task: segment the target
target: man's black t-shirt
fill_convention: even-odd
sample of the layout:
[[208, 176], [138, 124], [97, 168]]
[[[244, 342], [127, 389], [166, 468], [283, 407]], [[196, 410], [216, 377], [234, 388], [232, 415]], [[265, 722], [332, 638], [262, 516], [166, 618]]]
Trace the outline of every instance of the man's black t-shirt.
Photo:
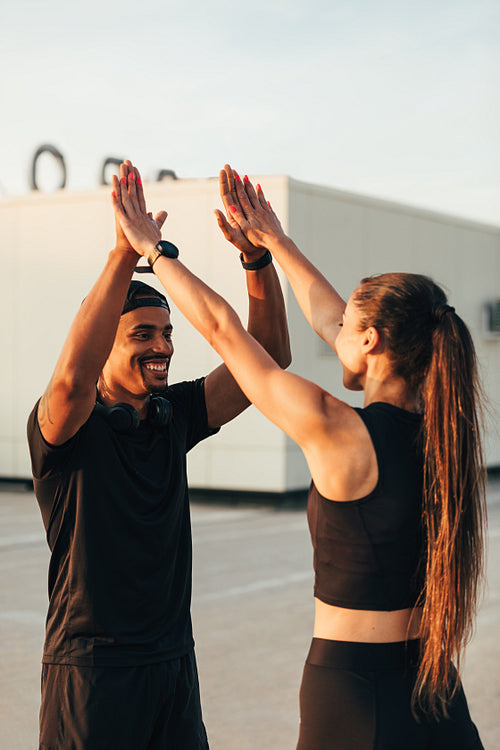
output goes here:
[[38, 426], [36, 405], [28, 420], [28, 437], [31, 454], [35, 493], [40, 507], [51, 553], [49, 572], [49, 604], [43, 662], [81, 665], [124, 666], [157, 662], [177, 657], [187, 652], [193, 644], [190, 614], [192, 553], [186, 470], [186, 453], [201, 440], [215, 432], [208, 427], [204, 391], [204, 379], [174, 384], [164, 395], [172, 402], [173, 416], [168, 426], [156, 428], [145, 420], [133, 434], [117, 433], [97, 408], [75, 436], [62, 446], [52, 447], [43, 438]]

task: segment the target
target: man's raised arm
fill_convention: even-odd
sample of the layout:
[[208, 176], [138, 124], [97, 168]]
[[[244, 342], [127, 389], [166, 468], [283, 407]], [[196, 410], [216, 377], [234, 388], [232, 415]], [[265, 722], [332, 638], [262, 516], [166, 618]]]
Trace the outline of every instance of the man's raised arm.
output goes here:
[[[117, 244], [109, 254], [107, 262], [95, 284], [81, 306], [73, 322], [50, 381], [40, 401], [38, 409], [38, 422], [44, 439], [54, 445], [62, 444], [72, 437], [89, 417], [95, 402], [97, 381], [112, 347], [126, 295], [138, 257], [126, 239], [121, 228], [117, 223]], [[133, 173], [131, 165], [125, 164], [121, 167], [120, 177], [126, 181], [129, 173]]]

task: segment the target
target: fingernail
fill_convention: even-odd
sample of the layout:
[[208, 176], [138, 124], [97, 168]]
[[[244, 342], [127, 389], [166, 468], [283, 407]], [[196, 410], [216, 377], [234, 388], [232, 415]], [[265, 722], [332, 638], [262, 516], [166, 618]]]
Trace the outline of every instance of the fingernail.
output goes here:
[[237, 208], [233, 205], [232, 206], [231, 204], [230, 209], [233, 213], [237, 212]]
[[142, 182], [140, 177], [138, 177], [137, 180], [137, 184], [141, 186], [142, 186]]
[[244, 181], [247, 182], [249, 181], [249, 179], [247, 175], [244, 176]]
[[123, 177], [122, 176], [121, 181], [125, 186], [127, 183], [127, 181], [125, 177]]
[[237, 182], [241, 182], [241, 178], [240, 178], [239, 174], [236, 173], [236, 176], [235, 174]]
[[116, 198], [116, 192], [114, 191], [112, 191], [112, 197], [115, 198]]
[[270, 208], [271, 206], [270, 201], [268, 199], [267, 203]]
[[153, 219], [153, 215], [152, 212], [148, 212], [148, 216], [152, 219]]
[[261, 190], [261, 186], [262, 185], [258, 184], [257, 183], [256, 188], [259, 192]]
[[135, 176], [133, 172], [132, 171], [129, 175], [130, 180], [134, 181], [135, 180]]

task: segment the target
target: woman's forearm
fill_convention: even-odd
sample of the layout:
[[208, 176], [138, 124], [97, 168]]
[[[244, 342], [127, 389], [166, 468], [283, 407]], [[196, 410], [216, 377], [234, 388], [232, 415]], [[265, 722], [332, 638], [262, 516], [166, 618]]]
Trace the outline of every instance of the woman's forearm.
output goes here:
[[178, 260], [161, 256], [155, 261], [154, 272], [174, 304], [186, 318], [219, 354], [224, 358], [225, 343], [231, 338], [231, 333], [242, 329], [240, 319], [232, 307], [216, 292], [207, 285]]
[[292, 240], [284, 234], [280, 235], [269, 236], [268, 248], [284, 272], [291, 286], [295, 296], [307, 320], [319, 336], [332, 346], [334, 342], [346, 303], [323, 275], [300, 251]]
[[[260, 184], [256, 190], [246, 176], [243, 181], [237, 178], [233, 188], [224, 199], [233, 221], [237, 223], [245, 238], [255, 246], [266, 248], [272, 253], [288, 278], [298, 302], [311, 326], [330, 346], [334, 347], [338, 326], [345, 308], [345, 303], [333, 287], [320, 272], [300, 251], [295, 244], [284, 232], [279, 221], [270, 204], [266, 200]], [[226, 173], [230, 168], [226, 164]]]

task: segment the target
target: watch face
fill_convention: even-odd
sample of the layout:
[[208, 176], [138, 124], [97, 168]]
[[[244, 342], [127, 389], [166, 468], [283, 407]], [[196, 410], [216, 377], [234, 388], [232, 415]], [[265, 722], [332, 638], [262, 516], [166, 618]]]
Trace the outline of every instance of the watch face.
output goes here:
[[172, 243], [168, 241], [162, 240], [157, 243], [156, 248], [160, 254], [170, 258], [177, 258], [179, 254], [178, 248]]

